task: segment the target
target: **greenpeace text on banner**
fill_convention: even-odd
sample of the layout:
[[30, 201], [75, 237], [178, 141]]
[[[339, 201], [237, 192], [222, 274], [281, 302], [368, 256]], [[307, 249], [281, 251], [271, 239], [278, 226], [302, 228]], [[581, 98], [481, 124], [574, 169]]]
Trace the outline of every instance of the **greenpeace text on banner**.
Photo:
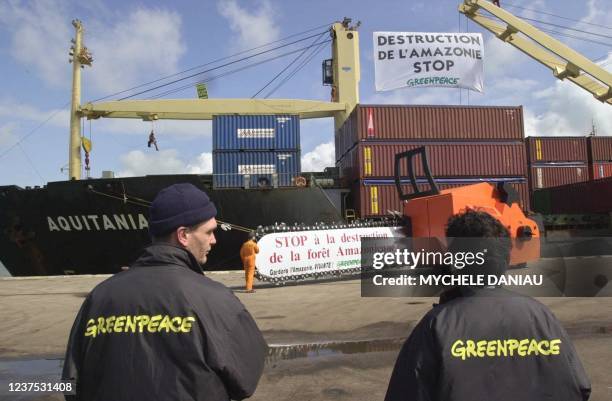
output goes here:
[[483, 62], [484, 52], [482, 35], [478, 33], [425, 33], [403, 32], [373, 32], [375, 69], [375, 82], [377, 91], [384, 91], [407, 87], [440, 87], [463, 88], [483, 92]]

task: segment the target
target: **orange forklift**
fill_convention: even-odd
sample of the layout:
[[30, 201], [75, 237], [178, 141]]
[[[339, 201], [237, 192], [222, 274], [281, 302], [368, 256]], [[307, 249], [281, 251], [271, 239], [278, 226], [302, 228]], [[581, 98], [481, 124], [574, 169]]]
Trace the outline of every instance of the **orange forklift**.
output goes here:
[[[403, 216], [409, 238], [436, 238], [443, 248], [447, 246], [445, 234], [446, 224], [451, 216], [469, 210], [485, 212], [497, 219], [508, 229], [512, 242], [510, 261], [510, 267], [524, 267], [528, 262], [540, 259], [540, 249], [541, 223], [538, 223], [538, 216], [527, 217], [518, 204], [519, 194], [507, 183], [492, 184], [485, 182], [444, 190], [439, 190], [431, 173], [427, 159], [425, 146], [395, 154], [395, 182], [399, 196], [403, 203]], [[419, 155], [427, 179], [429, 190], [420, 190], [415, 176], [413, 164]], [[404, 192], [402, 180], [406, 172], [413, 192]]]

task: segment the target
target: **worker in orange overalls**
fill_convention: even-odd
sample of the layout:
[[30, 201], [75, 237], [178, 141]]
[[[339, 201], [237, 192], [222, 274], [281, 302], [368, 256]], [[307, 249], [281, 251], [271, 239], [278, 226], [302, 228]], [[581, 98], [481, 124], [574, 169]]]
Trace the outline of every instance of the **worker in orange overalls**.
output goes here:
[[243, 244], [240, 250], [240, 255], [245, 273], [246, 286], [245, 289], [247, 293], [255, 292], [252, 287], [253, 287], [254, 274], [255, 270], [256, 262], [256, 254], [259, 253], [259, 248], [255, 240], [255, 232], [251, 232], [249, 235], [249, 239]]

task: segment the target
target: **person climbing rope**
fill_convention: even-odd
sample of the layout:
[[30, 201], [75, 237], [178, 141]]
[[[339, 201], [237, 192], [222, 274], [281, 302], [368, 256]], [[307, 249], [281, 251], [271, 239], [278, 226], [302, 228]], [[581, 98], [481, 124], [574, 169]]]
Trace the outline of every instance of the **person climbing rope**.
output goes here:
[[155, 146], [156, 151], [159, 151], [156, 139], [154, 133], [153, 129], [149, 135], [148, 144], [149, 149], [153, 143], [154, 147]]

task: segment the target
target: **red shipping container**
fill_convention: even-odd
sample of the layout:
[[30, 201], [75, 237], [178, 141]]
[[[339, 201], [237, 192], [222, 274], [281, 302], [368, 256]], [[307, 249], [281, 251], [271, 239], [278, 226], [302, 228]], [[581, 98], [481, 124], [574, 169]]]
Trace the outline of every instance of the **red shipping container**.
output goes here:
[[595, 180], [610, 177], [612, 177], [612, 163], [608, 162], [593, 162], [590, 166], [590, 172], [591, 174], [590, 179]]
[[337, 133], [340, 148], [336, 154], [340, 156], [344, 155], [355, 143], [366, 140], [436, 140], [485, 141], [498, 140], [502, 141], [523, 140], [524, 136], [522, 107], [453, 106], [378, 105], [358, 105]]
[[553, 162], [588, 162], [588, 158], [587, 137], [528, 137], [526, 140], [528, 162], [531, 164]]
[[[519, 142], [511, 143], [475, 143], [457, 142], [455, 143], [429, 143], [425, 145], [431, 173], [435, 177], [455, 177], [459, 176], [476, 177], [514, 177], [527, 175], [527, 167], [524, 146]], [[414, 144], [398, 143], [383, 143], [361, 142], [356, 146], [337, 164], [343, 177], [347, 177], [350, 181], [373, 177], [394, 177], [395, 154], [420, 147], [423, 143]], [[415, 162], [415, 174], [421, 178], [424, 174], [421, 161], [419, 157]], [[404, 178], [408, 174], [406, 163], [402, 163], [401, 174]]]
[[531, 191], [539, 189], [559, 186], [574, 183], [588, 181], [589, 179], [589, 174], [587, 164], [571, 165], [572, 166], [564, 165], [545, 164], [530, 167], [530, 175], [529, 179]]
[[588, 137], [588, 145], [589, 149], [590, 161], [594, 162], [599, 161], [605, 161], [612, 162], [612, 137]]
[[[388, 211], [403, 211], [403, 205], [398, 195], [396, 186], [392, 184], [369, 185], [361, 181], [354, 184], [352, 188], [353, 206], [357, 214], [363, 218], [378, 217], [390, 217]], [[517, 190], [519, 194], [521, 208], [524, 210], [529, 210], [529, 195], [528, 186], [526, 182], [511, 183], [513, 188]], [[452, 184], [437, 184], [440, 190], [454, 188], [462, 186], [474, 184], [476, 182], [457, 182]], [[412, 187], [409, 185], [402, 185], [403, 191], [412, 192]], [[425, 190], [429, 189], [428, 184], [419, 184], [419, 190]]]

